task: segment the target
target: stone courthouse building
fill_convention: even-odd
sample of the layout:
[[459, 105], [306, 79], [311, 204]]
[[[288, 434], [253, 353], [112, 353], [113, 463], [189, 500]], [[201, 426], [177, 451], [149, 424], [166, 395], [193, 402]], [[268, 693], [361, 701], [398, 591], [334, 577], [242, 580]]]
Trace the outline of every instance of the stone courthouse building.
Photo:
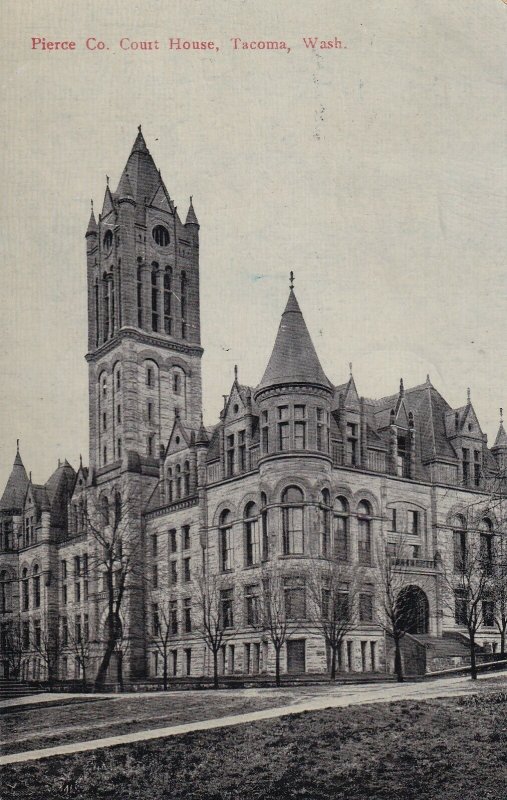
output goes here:
[[[199, 224], [191, 201], [183, 223], [139, 130], [115, 192], [108, 185], [98, 221], [92, 211], [85, 237], [88, 289], [89, 467], [61, 462], [45, 484], [35, 484], [27, 474], [18, 449], [0, 504], [0, 665], [4, 675], [16, 673], [15, 649], [22, 677], [35, 680], [48, 675], [47, 641], [58, 642], [53, 669], [60, 679], [80, 677], [79, 647], [85, 646], [89, 676], [93, 678], [104, 650], [109, 609], [101, 556], [103, 544], [91, 530], [95, 513], [102, 515], [105, 530], [115, 515], [123, 519], [126, 533], [119, 559], [136, 554], [119, 609], [122, 640], [111, 657], [110, 680], [121, 657], [124, 676], [134, 679], [162, 675], [164, 658], [157, 638], [166, 625], [169, 675], [198, 676], [212, 672], [213, 659], [201, 632], [203, 579], [213, 580], [223, 637], [218, 654], [221, 674], [273, 672], [275, 650], [258, 614], [265, 576], [276, 567], [281, 575], [291, 625], [280, 656], [283, 673], [322, 672], [327, 669], [326, 646], [317, 628], [305, 623], [307, 566], [330, 554], [353, 568], [361, 566], [355, 622], [339, 648], [340, 671], [381, 671], [391, 667], [387, 638], [379, 614], [383, 592], [377, 553], [397, 553], [407, 597], [416, 611], [408, 637], [429, 654], [460, 652], [467, 635], [458, 594], [453, 607], [444, 600], [443, 575], [470, 534], [470, 506], [478, 509], [472, 525], [489, 547], [499, 536], [499, 516], [488, 510], [487, 476], [505, 467], [507, 436], [501, 424], [494, 446], [489, 448], [469, 397], [462, 407], [453, 410], [429, 380], [376, 400], [360, 396], [352, 375], [337, 385], [324, 373], [292, 286], [267, 366], [256, 387], [241, 385], [236, 374], [217, 423], [206, 427], [202, 421], [199, 249]], [[489, 599], [485, 597], [478, 643], [496, 648], [499, 641]]]

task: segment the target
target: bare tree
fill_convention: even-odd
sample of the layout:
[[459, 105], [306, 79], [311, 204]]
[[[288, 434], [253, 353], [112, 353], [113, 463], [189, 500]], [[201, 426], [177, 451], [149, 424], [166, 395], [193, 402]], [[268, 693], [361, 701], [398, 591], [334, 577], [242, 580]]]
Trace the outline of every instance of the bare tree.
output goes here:
[[394, 669], [398, 682], [404, 682], [404, 674], [401, 650], [401, 645], [403, 638], [414, 622], [414, 615], [416, 611], [413, 607], [407, 594], [404, 590], [407, 586], [406, 571], [408, 559], [406, 558], [407, 552], [405, 541], [403, 537], [399, 537], [396, 543], [388, 548], [386, 540], [381, 538], [378, 543], [376, 552], [378, 567], [379, 594], [376, 606], [376, 614], [377, 622], [392, 640], [394, 645]]
[[219, 686], [218, 675], [218, 655], [224, 640], [226, 629], [233, 620], [228, 618], [229, 610], [232, 615], [232, 606], [229, 606], [229, 599], [225, 599], [221, 593], [223, 591], [220, 577], [205, 567], [204, 562], [202, 567], [194, 572], [194, 585], [196, 589], [196, 598], [198, 610], [196, 629], [212, 654], [213, 662], [213, 685], [216, 690]]
[[478, 631], [483, 622], [483, 602], [494, 603], [493, 561], [490, 553], [486, 552], [478, 531], [469, 528], [457, 548], [455, 547], [453, 565], [445, 564], [442, 571], [443, 585], [443, 600], [448, 609], [455, 615], [456, 622], [467, 628], [470, 656], [470, 673], [473, 680], [477, 679], [476, 648]]
[[329, 656], [329, 670], [331, 680], [335, 680], [338, 659], [342, 644], [347, 634], [356, 626], [359, 615], [359, 593], [361, 573], [358, 569], [336, 559], [328, 558], [315, 558], [310, 560], [306, 573], [306, 584], [309, 602], [306, 615], [308, 624], [319, 631], [324, 639]]
[[494, 607], [493, 611], [495, 624], [500, 634], [500, 652], [503, 656], [506, 651], [507, 625], [507, 566], [502, 557], [500, 561], [495, 564], [495, 570], [492, 581], [491, 592]]
[[261, 595], [258, 607], [258, 615], [259, 625], [267, 634], [273, 646], [275, 654], [275, 681], [277, 686], [281, 686], [281, 652], [289, 637], [306, 621], [306, 591], [305, 578], [295, 574], [288, 573], [279, 562], [275, 561], [270, 564], [265, 564], [261, 571]]
[[89, 639], [89, 632], [82, 626], [82, 622], [80, 618], [76, 617], [73, 627], [67, 630], [67, 639], [68, 645], [75, 658], [76, 662], [79, 666], [79, 670], [84, 691], [87, 688], [88, 668], [91, 658], [91, 651]]
[[152, 615], [151, 626], [148, 634], [150, 643], [154, 646], [157, 653], [161, 655], [163, 667], [163, 688], [167, 691], [168, 685], [168, 670], [170, 650], [170, 646], [173, 635], [173, 630], [175, 622], [173, 619], [174, 610], [171, 604], [173, 601], [167, 598], [163, 604], [155, 603], [152, 604]]
[[44, 620], [35, 620], [32, 629], [32, 634], [30, 638], [31, 645], [31, 649], [37, 653], [41, 658], [44, 664], [48, 683], [52, 686], [57, 676], [59, 658], [60, 658], [62, 644], [58, 625], [57, 621], [50, 617]]
[[20, 627], [20, 622], [19, 617], [3, 624], [0, 639], [0, 648], [1, 658], [7, 662], [10, 677], [17, 678], [20, 676], [23, 651]]

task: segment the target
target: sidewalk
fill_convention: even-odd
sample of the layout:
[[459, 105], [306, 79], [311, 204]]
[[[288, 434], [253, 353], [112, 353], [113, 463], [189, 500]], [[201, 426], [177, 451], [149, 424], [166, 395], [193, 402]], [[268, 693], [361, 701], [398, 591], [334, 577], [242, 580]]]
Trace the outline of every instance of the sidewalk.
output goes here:
[[[215, 729], [287, 716], [304, 712], [371, 703], [381, 703], [411, 699], [422, 700], [440, 697], [449, 697], [477, 693], [478, 686], [465, 677], [439, 679], [431, 683], [399, 684], [353, 687], [349, 686], [331, 687], [331, 691], [312, 697], [303, 697], [295, 700], [293, 704], [241, 714], [147, 730], [68, 744], [6, 755], [0, 758], [0, 765], [32, 761], [59, 755], [65, 755], [138, 742], [170, 737], [198, 731]], [[503, 681], [498, 681], [499, 690], [507, 688], [507, 670], [502, 673]], [[40, 704], [55, 699], [55, 694], [40, 696]], [[72, 695], [83, 699], [91, 695]], [[23, 705], [20, 698], [18, 705]], [[250, 692], [258, 690], [242, 690]], [[120, 695], [124, 697], [133, 695]]]

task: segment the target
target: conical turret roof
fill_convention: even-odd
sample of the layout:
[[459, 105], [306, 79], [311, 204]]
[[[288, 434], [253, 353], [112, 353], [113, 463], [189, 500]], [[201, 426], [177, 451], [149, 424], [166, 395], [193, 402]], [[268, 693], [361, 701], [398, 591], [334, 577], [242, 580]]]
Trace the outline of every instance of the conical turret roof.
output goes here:
[[331, 385], [323, 370], [313, 344], [294, 292], [291, 288], [287, 304], [282, 316], [272, 353], [262, 379], [256, 390], [257, 393], [262, 389], [272, 386], [291, 383], [299, 383], [318, 384], [331, 390]]
[[199, 225], [195, 212], [193, 205], [193, 201], [191, 196], [190, 198], [190, 203], [189, 208], [187, 214], [185, 225], [193, 224], [198, 225]]
[[11, 472], [4, 490], [0, 503], [0, 510], [17, 509], [22, 508], [29, 481], [27, 474], [20, 456], [18, 447]]
[[97, 235], [98, 228], [94, 213], [93, 206], [92, 206], [88, 225], [87, 230], [85, 236], [87, 237], [91, 235]]
[[507, 434], [504, 427], [503, 422], [500, 422], [498, 432], [493, 447], [496, 448], [503, 448], [503, 447], [507, 448]]
[[154, 161], [146, 145], [140, 126], [139, 125], [138, 133], [118, 185], [117, 193], [120, 197], [120, 187], [125, 186], [127, 180], [130, 185], [133, 198], [137, 203], [143, 203], [145, 198], [149, 200], [153, 197], [160, 183], [160, 177]]

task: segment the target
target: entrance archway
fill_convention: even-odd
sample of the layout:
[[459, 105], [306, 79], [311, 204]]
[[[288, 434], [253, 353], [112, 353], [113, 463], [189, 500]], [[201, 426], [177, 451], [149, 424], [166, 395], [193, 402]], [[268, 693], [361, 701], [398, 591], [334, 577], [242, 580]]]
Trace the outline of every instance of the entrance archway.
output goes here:
[[420, 587], [413, 585], [402, 588], [398, 595], [397, 600], [398, 619], [400, 624], [400, 628], [404, 630], [404, 632], [415, 635], [428, 634], [429, 630], [429, 605], [427, 597], [424, 591]]

